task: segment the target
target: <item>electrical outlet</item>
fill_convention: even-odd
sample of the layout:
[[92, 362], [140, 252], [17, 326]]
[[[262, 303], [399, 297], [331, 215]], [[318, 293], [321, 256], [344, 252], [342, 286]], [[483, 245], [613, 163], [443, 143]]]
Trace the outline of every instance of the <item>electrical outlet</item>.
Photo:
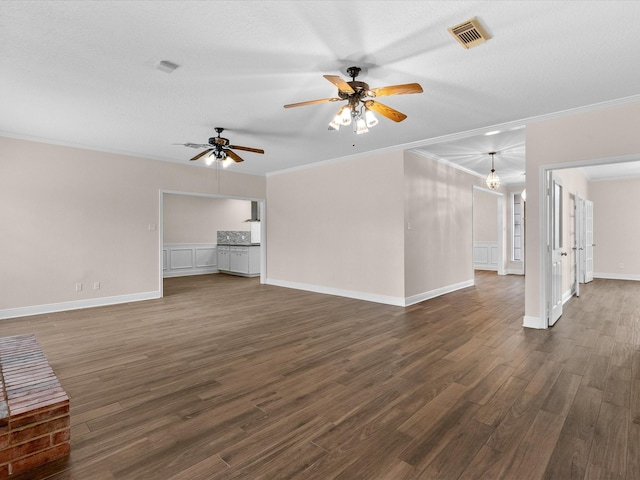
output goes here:
[[619, 263], [619, 267], [620, 269], [624, 269], [624, 265], [621, 261], [621, 263]]
[[82, 283], [76, 283], [75, 286], [75, 290], [76, 292], [80, 292], [82, 291], [83, 287]]
[[94, 282], [93, 287], [94, 290], [99, 290], [100, 288], [100, 282]]

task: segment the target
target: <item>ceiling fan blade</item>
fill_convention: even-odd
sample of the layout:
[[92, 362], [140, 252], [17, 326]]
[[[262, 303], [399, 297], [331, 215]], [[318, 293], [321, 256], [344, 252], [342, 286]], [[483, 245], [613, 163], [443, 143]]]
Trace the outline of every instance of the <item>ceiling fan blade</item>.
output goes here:
[[229, 145], [228, 148], [252, 152], [255, 153], [264, 154], [264, 150], [260, 149], [247, 147], [241, 146]]
[[210, 145], [208, 144], [197, 144], [188, 142], [186, 143], [175, 143], [171, 145], [178, 145], [193, 148], [210, 148]]
[[323, 75], [323, 77], [329, 81], [337, 87], [340, 91], [348, 93], [356, 93], [353, 89], [345, 80], [338, 76], [332, 75]]
[[202, 152], [190, 159], [190, 161], [194, 161], [199, 159], [209, 152], [213, 151], [213, 149], [209, 149]]
[[400, 122], [407, 118], [406, 115], [392, 108], [378, 102], [374, 102], [373, 100], [369, 100], [364, 103], [367, 108], [388, 118], [396, 122]]
[[405, 94], [422, 93], [423, 91], [422, 87], [417, 83], [409, 83], [411, 84], [406, 84], [391, 86], [384, 87], [371, 89], [376, 97], [385, 96]]
[[226, 154], [230, 157], [237, 163], [244, 161], [243, 159], [234, 152], [230, 150], [225, 150]]
[[302, 106], [322, 103], [339, 101], [342, 99], [338, 98], [333, 97], [335, 98], [328, 98], [315, 100], [284, 105], [284, 108], [289, 108]]

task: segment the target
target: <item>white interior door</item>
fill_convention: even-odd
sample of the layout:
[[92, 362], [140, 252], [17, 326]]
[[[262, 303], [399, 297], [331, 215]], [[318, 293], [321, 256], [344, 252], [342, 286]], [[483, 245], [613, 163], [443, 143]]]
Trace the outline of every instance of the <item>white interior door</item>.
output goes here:
[[550, 300], [548, 322], [549, 326], [553, 326], [562, 314], [562, 258], [568, 255], [563, 249], [563, 192], [562, 181], [556, 174], [552, 172], [550, 178], [548, 193], [549, 203], [548, 202], [551, 223], [549, 243], [550, 263]]
[[584, 217], [585, 247], [584, 245], [585, 259], [584, 284], [593, 281], [593, 272], [594, 268], [593, 263], [594, 251], [595, 243], [594, 245], [593, 224], [593, 202], [585, 199], [584, 204]]
[[580, 283], [583, 283], [584, 273], [583, 261], [584, 255], [583, 256], [584, 234], [583, 230], [584, 218], [584, 198], [577, 194], [576, 193], [575, 198], [574, 226], [575, 238], [573, 250], [574, 254], [574, 284], [573, 288], [576, 296], [580, 296]]

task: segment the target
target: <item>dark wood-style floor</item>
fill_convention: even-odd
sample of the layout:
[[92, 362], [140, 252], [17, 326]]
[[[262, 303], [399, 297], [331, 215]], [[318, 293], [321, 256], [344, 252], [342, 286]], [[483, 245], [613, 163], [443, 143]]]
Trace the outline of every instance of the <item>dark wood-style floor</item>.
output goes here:
[[67, 463], [59, 462], [26, 477], [81, 480], [144, 479], [389, 479], [640, 479], [640, 283], [598, 279], [582, 288], [582, 297], [568, 301], [561, 321], [548, 331], [522, 329], [524, 278], [486, 273], [477, 274], [475, 286], [407, 308], [396, 307], [263, 285], [257, 280], [218, 274], [165, 280], [165, 299], [1, 321], [0, 336], [34, 332], [66, 391], [71, 396], [72, 452]]

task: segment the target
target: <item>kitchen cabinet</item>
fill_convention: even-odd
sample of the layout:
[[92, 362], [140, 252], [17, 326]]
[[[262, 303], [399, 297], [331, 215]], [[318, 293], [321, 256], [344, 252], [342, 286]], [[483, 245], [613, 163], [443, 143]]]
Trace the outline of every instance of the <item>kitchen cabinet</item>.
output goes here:
[[218, 245], [217, 250], [217, 267], [219, 271], [228, 271], [230, 267], [230, 258], [229, 253], [230, 247], [225, 245]]
[[256, 276], [260, 274], [260, 246], [244, 246], [238, 245], [226, 246], [218, 245], [218, 271], [225, 273], [229, 273], [247, 276]]

